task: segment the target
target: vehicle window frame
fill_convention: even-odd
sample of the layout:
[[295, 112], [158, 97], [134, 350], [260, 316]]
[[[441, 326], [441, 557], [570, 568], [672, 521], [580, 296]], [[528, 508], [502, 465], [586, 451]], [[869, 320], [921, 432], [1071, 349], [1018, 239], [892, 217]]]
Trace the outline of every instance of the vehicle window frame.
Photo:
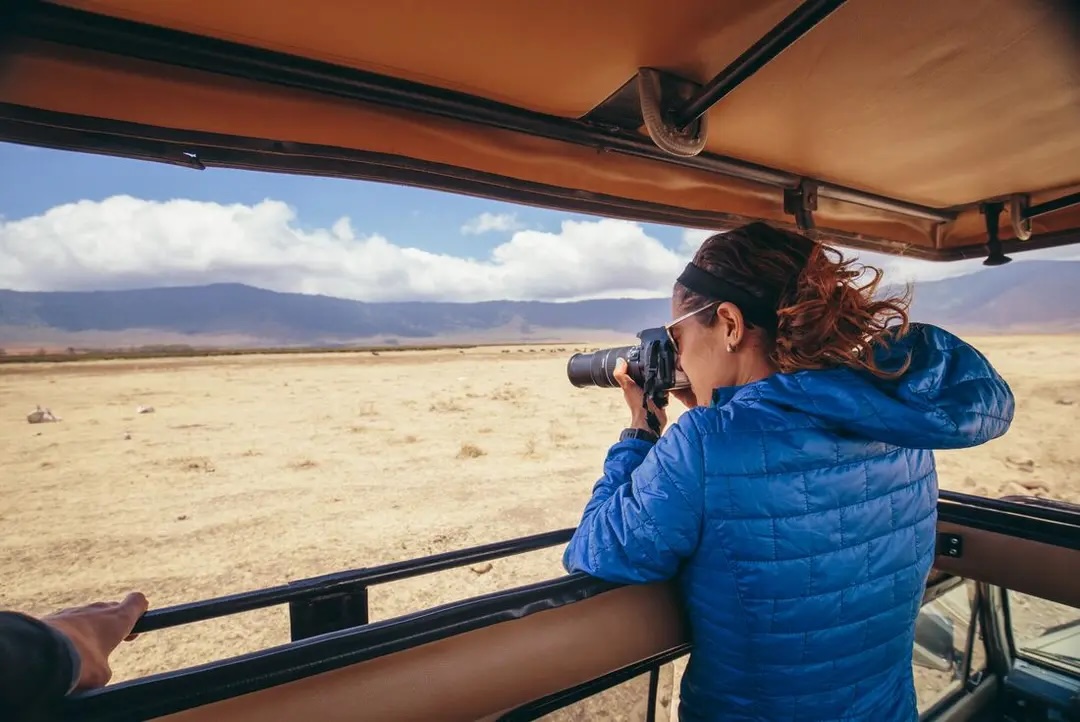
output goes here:
[[[985, 625], [985, 616], [982, 612], [985, 604], [989, 602], [985, 591], [979, 583], [969, 578], [964, 578], [958, 585], [925, 601], [920, 607], [920, 615], [924, 608], [961, 588], [967, 591], [968, 603], [967, 625], [959, 668], [954, 679], [943, 689], [937, 695], [926, 708], [919, 711], [919, 722], [929, 722], [948, 710], [961, 700], [974, 693], [993, 676], [991, 672], [990, 652]], [[981, 669], [972, 670], [972, 662], [976, 649], [976, 644], [982, 645], [983, 661]]]
[[[1002, 616], [1007, 648], [1010, 658], [1014, 660], [1018, 659], [1030, 664], [1049, 670], [1072, 677], [1080, 676], [1080, 659], [1073, 663], [1062, 662], [1036, 654], [1033, 654], [1025, 648], [1017, 645], [1014, 633], [1012, 612], [1010, 600], [1010, 592], [1021, 593], [1014, 590], [1002, 588], [1001, 593]], [[1050, 602], [1034, 595], [1026, 595], [1042, 601]]]

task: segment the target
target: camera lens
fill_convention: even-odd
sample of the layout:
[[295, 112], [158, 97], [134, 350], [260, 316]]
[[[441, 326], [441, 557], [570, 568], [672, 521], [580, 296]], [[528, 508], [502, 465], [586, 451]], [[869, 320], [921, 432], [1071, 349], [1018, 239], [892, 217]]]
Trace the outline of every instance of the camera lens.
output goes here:
[[595, 386], [600, 387], [617, 387], [618, 384], [613, 375], [618, 357], [629, 358], [631, 350], [636, 350], [637, 346], [626, 346], [599, 350], [591, 353], [576, 353], [568, 360], [567, 373], [571, 384], [577, 387]]

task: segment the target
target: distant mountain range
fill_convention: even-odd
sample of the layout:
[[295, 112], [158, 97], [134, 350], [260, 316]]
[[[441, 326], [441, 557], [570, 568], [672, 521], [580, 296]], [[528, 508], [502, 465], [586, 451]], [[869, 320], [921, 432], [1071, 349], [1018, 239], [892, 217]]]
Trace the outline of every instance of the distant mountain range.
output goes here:
[[[186, 344], [198, 346], [290, 346], [301, 345], [465, 343], [564, 340], [602, 341], [632, 338], [639, 329], [661, 323], [669, 317], [669, 300], [600, 300], [565, 303], [497, 301], [477, 303], [369, 303], [322, 296], [275, 292], [238, 284], [217, 284], [208, 286], [84, 292], [21, 292], [0, 290], [0, 348], [111, 348], [155, 344]], [[1080, 331], [1080, 262], [1017, 261], [1008, 265], [945, 280], [919, 283], [915, 289], [912, 318], [970, 332], [1035, 332]]]

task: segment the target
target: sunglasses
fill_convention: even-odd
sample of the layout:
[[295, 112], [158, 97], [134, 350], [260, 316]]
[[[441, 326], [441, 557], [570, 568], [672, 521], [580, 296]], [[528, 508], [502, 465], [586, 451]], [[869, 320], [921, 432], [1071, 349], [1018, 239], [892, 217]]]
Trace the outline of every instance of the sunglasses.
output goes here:
[[678, 344], [672, 332], [673, 327], [691, 317], [721, 303], [720, 301], [713, 301], [704, 306], [683, 315], [675, 319], [664, 325], [664, 328], [676, 354], [680, 353], [679, 352]]

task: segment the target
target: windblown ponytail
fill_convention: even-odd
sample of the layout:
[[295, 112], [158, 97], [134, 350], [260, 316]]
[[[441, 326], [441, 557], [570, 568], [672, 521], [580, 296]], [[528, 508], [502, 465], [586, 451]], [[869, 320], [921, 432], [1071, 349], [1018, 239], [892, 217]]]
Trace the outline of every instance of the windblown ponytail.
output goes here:
[[[696, 253], [693, 263], [762, 300], [768, 300], [776, 310], [776, 326], [764, 329], [773, 341], [771, 359], [782, 373], [845, 366], [883, 377], [896, 377], [906, 370], [887, 371], [878, 367], [874, 359], [875, 348], [908, 332], [910, 289], [900, 295], [877, 297], [883, 273], [879, 268], [861, 265], [830, 247], [819, 244], [801, 235], [777, 229], [763, 223], [754, 223], [707, 239]], [[708, 299], [677, 285], [680, 304], [689, 307], [706, 303]], [[716, 315], [701, 320], [713, 323]]]
[[907, 312], [911, 289], [901, 296], [875, 298], [884, 272], [878, 268], [858, 265], [854, 260], [846, 259], [835, 249], [815, 244], [802, 271], [779, 300], [772, 360], [782, 372], [843, 366], [864, 370], [879, 376], [895, 376], [907, 369], [887, 373], [876, 366], [873, 351], [875, 345], [885, 342], [889, 334], [898, 336], [907, 332], [909, 324]]

